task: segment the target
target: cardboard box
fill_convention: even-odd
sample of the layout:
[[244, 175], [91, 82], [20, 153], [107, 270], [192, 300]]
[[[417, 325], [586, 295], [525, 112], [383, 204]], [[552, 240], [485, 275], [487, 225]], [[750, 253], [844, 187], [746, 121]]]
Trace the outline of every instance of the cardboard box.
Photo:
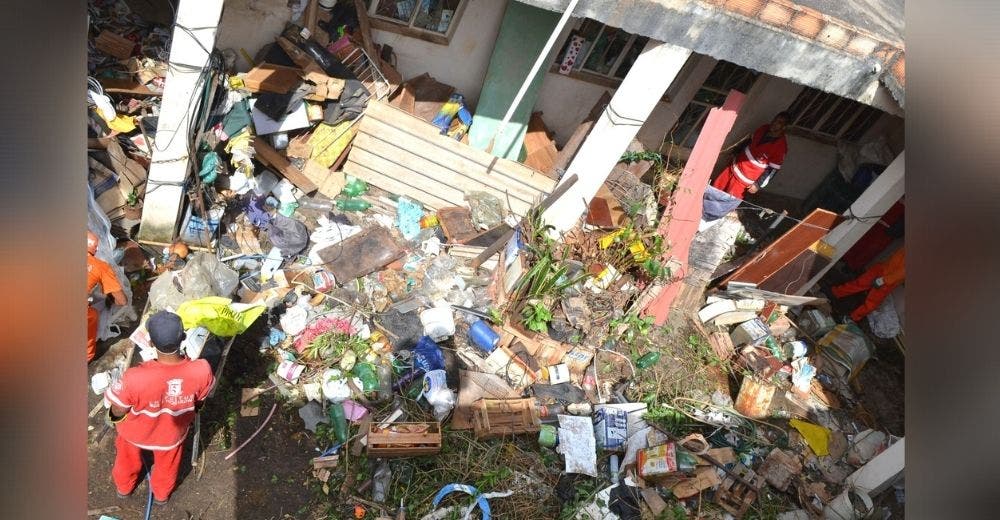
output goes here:
[[640, 450], [637, 457], [638, 472], [640, 477], [647, 480], [655, 480], [659, 478], [665, 477], [677, 471], [676, 450], [675, 444], [673, 442]]

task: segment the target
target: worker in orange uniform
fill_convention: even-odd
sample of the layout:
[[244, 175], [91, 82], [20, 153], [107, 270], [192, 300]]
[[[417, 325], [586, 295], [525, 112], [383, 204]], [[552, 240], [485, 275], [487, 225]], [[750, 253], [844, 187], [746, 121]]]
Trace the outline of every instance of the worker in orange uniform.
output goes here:
[[180, 317], [168, 311], [160, 311], [147, 318], [146, 327], [150, 341], [157, 352], [157, 358], [128, 369], [105, 393], [105, 400], [109, 407], [108, 417], [117, 427], [116, 456], [112, 471], [112, 477], [119, 497], [125, 498], [136, 489], [143, 466], [141, 451], [146, 450], [153, 452], [153, 464], [149, 472], [149, 483], [156, 504], [166, 503], [175, 488], [185, 438], [198, 410], [208, 396], [215, 382], [209, 363], [203, 359], [190, 359], [180, 352], [181, 344], [186, 336]]
[[893, 290], [904, 281], [905, 273], [905, 248], [901, 246], [886, 260], [875, 264], [868, 268], [862, 275], [851, 281], [831, 288], [833, 294], [837, 299], [868, 290], [865, 301], [850, 314], [850, 319], [857, 322], [876, 309]]
[[[98, 237], [88, 230], [87, 237], [87, 288], [88, 296], [87, 319], [88, 332], [87, 347], [87, 359], [88, 363], [96, 357], [97, 343], [97, 334], [99, 322], [99, 313], [93, 304], [106, 300], [107, 295], [111, 295], [116, 305], [125, 306], [127, 302], [125, 295], [110, 265], [95, 256], [98, 245]], [[100, 291], [96, 290], [100, 285]]]

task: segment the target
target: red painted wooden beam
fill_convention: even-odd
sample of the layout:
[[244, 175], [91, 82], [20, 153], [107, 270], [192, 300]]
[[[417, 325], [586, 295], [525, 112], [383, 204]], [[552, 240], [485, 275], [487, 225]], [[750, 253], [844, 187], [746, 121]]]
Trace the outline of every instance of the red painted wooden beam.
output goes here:
[[722, 107], [711, 109], [682, 173], [672, 199], [663, 213], [667, 216], [661, 220], [658, 232], [665, 240], [669, 247], [662, 260], [666, 262], [670, 260], [679, 267], [680, 272], [673, 273], [673, 281], [660, 288], [644, 309], [644, 315], [654, 316], [656, 325], [661, 325], [666, 321], [670, 308], [680, 289], [687, 270], [689, 250], [698, 228], [702, 212], [702, 198], [725, 140], [731, 130], [746, 97], [743, 93], [731, 89]]

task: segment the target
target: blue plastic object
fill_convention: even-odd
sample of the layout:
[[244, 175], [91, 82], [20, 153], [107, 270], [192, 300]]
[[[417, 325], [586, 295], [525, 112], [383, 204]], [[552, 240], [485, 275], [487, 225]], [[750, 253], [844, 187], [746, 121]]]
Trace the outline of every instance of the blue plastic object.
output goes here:
[[414, 356], [414, 364], [416, 368], [421, 369], [426, 373], [434, 370], [445, 369], [445, 363], [443, 353], [437, 343], [427, 336], [422, 336], [413, 350]]

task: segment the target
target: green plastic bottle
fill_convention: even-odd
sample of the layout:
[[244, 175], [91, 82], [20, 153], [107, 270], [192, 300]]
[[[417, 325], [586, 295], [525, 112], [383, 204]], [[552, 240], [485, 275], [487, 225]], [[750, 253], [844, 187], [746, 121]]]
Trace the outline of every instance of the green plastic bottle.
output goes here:
[[642, 356], [636, 361], [636, 365], [641, 369], [645, 369], [657, 363], [661, 356], [660, 352], [652, 351]]
[[363, 391], [367, 394], [377, 391], [379, 388], [379, 380], [374, 366], [370, 363], [366, 362], [355, 364], [353, 371], [354, 375], [359, 378], [362, 382]]
[[341, 193], [349, 197], [356, 197], [365, 193], [369, 190], [368, 185], [363, 180], [352, 177], [348, 177], [347, 182]]
[[364, 200], [351, 198], [352, 199], [340, 199], [336, 201], [337, 208], [342, 211], [365, 211], [372, 207], [370, 203]]
[[346, 442], [348, 438], [348, 429], [346, 416], [344, 408], [341, 401], [335, 401], [330, 405], [329, 415], [334, 427], [334, 431], [338, 441], [342, 443]]

